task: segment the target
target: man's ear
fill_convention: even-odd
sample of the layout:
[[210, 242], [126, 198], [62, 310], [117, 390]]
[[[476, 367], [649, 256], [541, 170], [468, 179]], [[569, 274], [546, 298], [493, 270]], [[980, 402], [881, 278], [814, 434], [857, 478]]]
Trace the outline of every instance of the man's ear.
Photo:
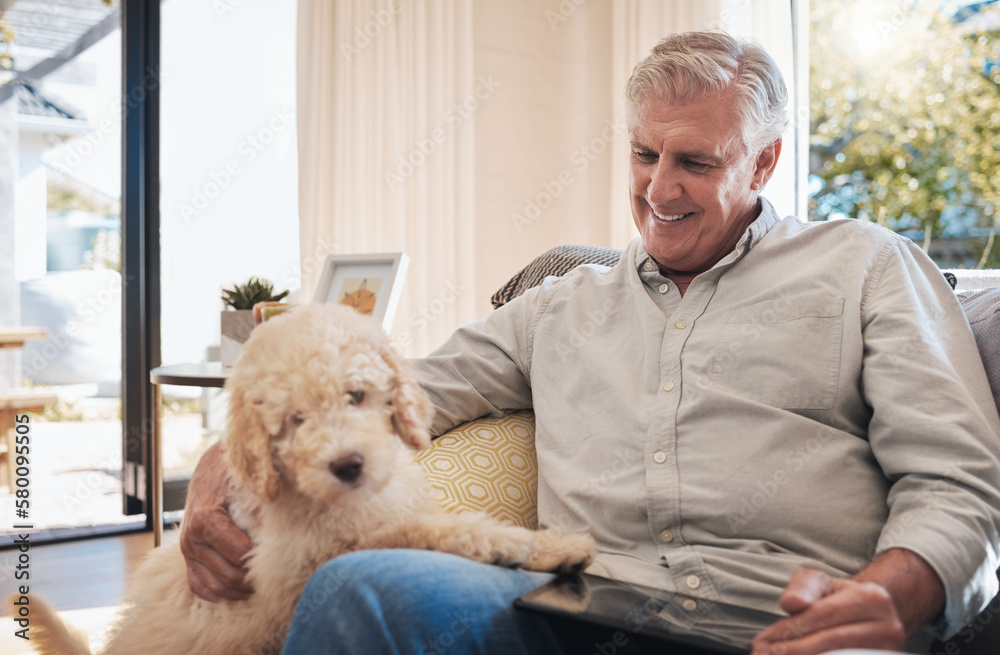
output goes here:
[[761, 150], [758, 154], [755, 163], [755, 168], [751, 185], [752, 189], [758, 191], [762, 190], [772, 176], [777, 164], [782, 148], [782, 139], [779, 138]]

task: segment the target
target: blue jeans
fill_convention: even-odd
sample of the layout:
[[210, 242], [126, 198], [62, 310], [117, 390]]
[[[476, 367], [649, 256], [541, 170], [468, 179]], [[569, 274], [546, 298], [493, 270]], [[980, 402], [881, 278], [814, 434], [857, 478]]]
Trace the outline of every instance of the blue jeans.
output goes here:
[[376, 655], [383, 654], [415, 655], [516, 654], [560, 655], [563, 651], [550, 625], [543, 619], [516, 610], [510, 605], [516, 597], [550, 580], [553, 575], [497, 567], [438, 552], [410, 550], [381, 550], [350, 553], [329, 561], [310, 578], [300, 598], [282, 653], [309, 655], [328, 653]]

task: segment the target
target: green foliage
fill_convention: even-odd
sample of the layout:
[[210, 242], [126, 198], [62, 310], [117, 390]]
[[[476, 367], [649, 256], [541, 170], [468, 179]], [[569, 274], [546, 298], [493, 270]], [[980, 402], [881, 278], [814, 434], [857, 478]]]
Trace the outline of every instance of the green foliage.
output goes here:
[[13, 63], [9, 50], [9, 46], [15, 40], [16, 35], [14, 30], [10, 23], [0, 18], [0, 70], [11, 70]]
[[74, 186], [66, 182], [64, 177], [63, 181], [49, 179], [46, 188], [46, 195], [47, 211], [81, 211], [100, 214], [104, 216], [120, 216], [120, 203], [98, 197], [95, 193]]
[[1000, 4], [985, 5], [969, 20], [959, 21], [939, 10], [940, 3], [873, 3], [868, 0], [814, 0], [811, 6], [810, 98], [812, 173], [822, 179], [823, 187], [810, 199], [810, 215], [818, 220], [840, 215], [872, 220], [898, 231], [914, 230], [926, 235], [925, 248], [932, 236], [978, 234], [976, 258], [980, 264], [997, 265], [997, 254], [985, 250], [989, 232], [996, 229], [1000, 195]]
[[273, 284], [268, 280], [255, 277], [251, 277], [244, 285], [237, 285], [232, 289], [223, 291], [222, 299], [225, 304], [237, 310], [243, 310], [252, 309], [256, 303], [263, 302], [280, 301], [290, 292], [284, 291], [275, 295]]
[[121, 235], [119, 231], [101, 230], [92, 238], [92, 249], [84, 253], [84, 263], [82, 268], [88, 270], [97, 270], [106, 269], [121, 272]]

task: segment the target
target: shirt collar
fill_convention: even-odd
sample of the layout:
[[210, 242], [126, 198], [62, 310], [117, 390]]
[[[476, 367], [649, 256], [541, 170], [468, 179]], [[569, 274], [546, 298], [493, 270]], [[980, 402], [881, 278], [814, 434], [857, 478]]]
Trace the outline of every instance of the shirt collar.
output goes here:
[[[781, 219], [774, 207], [766, 198], [760, 197], [761, 210], [758, 216], [748, 227], [738, 241], [732, 253], [720, 260], [733, 262], [742, 257], [766, 235]], [[636, 269], [642, 274], [645, 270], [646, 261], [652, 262], [655, 266], [656, 263], [644, 249], [641, 239], [636, 239], [639, 241], [634, 260]]]

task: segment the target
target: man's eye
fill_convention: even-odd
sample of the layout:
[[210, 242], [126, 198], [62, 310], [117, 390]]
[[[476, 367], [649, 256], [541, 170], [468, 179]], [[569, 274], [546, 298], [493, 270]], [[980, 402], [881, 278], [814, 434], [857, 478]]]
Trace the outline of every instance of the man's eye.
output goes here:
[[705, 169], [710, 166], [706, 163], [693, 160], [686, 160], [685, 165], [689, 168], [697, 170], [701, 170]]
[[359, 405], [363, 402], [365, 395], [364, 391], [347, 391], [348, 401], [349, 405], [355, 406]]
[[646, 163], [653, 162], [658, 158], [656, 154], [648, 151], [633, 150], [633, 156], [639, 160]]

